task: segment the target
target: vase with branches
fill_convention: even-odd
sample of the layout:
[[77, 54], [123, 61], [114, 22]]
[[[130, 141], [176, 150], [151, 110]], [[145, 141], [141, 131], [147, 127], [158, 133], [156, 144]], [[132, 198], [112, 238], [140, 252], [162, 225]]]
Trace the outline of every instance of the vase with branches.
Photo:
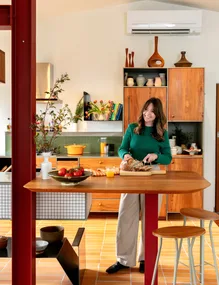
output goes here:
[[[57, 112], [54, 102], [50, 101], [50, 99], [59, 99], [59, 94], [64, 91], [61, 86], [67, 81], [70, 80], [68, 74], [66, 73], [61, 75], [61, 77], [56, 80], [54, 85], [49, 92], [44, 93], [49, 94], [49, 98], [44, 111], [41, 110], [40, 113], [35, 115], [35, 121], [31, 125], [32, 130], [36, 131], [34, 138], [35, 144], [36, 142], [36, 147], [37, 153], [50, 152], [54, 153], [58, 153], [61, 148], [54, 145], [55, 141], [60, 134], [62, 133], [62, 129], [66, 129], [67, 125], [69, 125], [71, 121], [71, 111], [67, 103], [61, 108]], [[46, 122], [49, 116], [51, 122], [49, 126]]]

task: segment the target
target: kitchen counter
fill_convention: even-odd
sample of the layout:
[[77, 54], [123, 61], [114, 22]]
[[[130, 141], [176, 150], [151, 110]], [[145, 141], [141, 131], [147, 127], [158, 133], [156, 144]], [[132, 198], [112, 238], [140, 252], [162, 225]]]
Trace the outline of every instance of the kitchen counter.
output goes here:
[[[52, 193], [52, 195], [47, 193], [36, 193], [36, 215], [37, 219], [58, 220], [82, 220], [87, 219], [89, 214], [92, 202], [92, 194], [88, 193]], [[12, 189], [11, 185], [12, 179], [12, 173], [8, 172], [0, 172], [0, 219], [11, 219], [11, 193]], [[40, 177], [40, 173], [37, 173], [36, 177]]]

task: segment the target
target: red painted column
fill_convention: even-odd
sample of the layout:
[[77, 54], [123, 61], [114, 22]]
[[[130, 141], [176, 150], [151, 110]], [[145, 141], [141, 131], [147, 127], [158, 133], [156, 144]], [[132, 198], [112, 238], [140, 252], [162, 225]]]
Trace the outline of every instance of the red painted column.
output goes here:
[[[156, 237], [152, 235], [152, 231], [158, 228], [158, 194], [145, 194], [145, 280], [144, 284], [147, 285], [151, 285], [154, 267], [156, 259], [157, 249], [157, 237]], [[156, 278], [155, 285], [159, 284], [158, 283], [157, 280]]]
[[33, 122], [36, 109], [36, 14], [36, 0], [12, 0], [12, 14], [13, 18], [12, 27], [12, 285], [31, 285], [35, 284], [35, 242], [33, 242], [35, 238], [35, 195], [22, 186], [35, 177], [36, 154], [32, 131], [29, 126]]

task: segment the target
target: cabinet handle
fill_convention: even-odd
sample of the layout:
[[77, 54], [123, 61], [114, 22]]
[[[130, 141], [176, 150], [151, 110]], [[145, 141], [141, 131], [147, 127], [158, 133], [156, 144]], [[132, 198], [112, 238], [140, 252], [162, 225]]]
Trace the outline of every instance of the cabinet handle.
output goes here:
[[171, 164], [174, 164], [174, 161], [172, 161]]
[[102, 164], [104, 162], [100, 161], [99, 160], [99, 164]]
[[173, 118], [176, 116], [174, 115], [170, 116]]
[[99, 206], [103, 205], [101, 204], [103, 203], [99, 203]]

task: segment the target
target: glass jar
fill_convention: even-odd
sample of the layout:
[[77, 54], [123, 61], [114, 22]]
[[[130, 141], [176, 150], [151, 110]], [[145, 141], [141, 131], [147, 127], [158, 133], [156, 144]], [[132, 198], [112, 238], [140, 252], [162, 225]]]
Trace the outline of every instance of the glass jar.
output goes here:
[[106, 149], [107, 143], [107, 138], [105, 137], [101, 137], [100, 140], [100, 154], [106, 154], [107, 152], [106, 153], [107, 149], [106, 151], [107, 147]]

